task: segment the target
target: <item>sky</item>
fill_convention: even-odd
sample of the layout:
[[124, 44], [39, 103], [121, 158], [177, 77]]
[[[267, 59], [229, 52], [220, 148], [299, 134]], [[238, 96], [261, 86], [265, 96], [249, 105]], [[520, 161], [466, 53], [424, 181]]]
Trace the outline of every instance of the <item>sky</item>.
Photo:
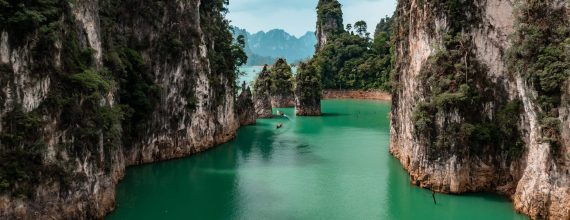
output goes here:
[[[232, 25], [244, 28], [251, 33], [262, 31], [267, 31], [273, 29], [283, 29], [289, 33], [298, 37], [303, 35], [308, 31], [314, 31], [316, 23], [316, 7], [319, 0], [230, 0], [228, 18]], [[356, 21], [363, 20], [367, 22], [369, 28], [368, 32], [374, 32], [374, 28], [381, 18], [392, 15], [397, 4], [397, 0], [338, 0], [343, 5], [344, 21], [345, 25], [349, 23], [354, 24]]]

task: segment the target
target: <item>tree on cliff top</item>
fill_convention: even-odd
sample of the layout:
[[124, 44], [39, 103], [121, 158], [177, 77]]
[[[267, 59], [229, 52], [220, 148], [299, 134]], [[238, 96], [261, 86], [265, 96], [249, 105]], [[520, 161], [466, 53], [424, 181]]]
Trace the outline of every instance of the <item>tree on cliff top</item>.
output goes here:
[[325, 45], [327, 43], [328, 39], [333, 38], [344, 32], [342, 5], [336, 0], [319, 0], [317, 8], [317, 16], [316, 33], [318, 41], [316, 47], [317, 51], [321, 50]]
[[390, 30], [391, 18], [383, 18], [380, 27], [376, 33], [374, 41], [371, 41], [367, 36], [366, 26], [364, 22], [358, 22], [352, 27], [358, 32], [358, 35], [346, 32], [334, 37], [317, 53], [313, 59], [317, 70], [322, 78], [323, 87], [327, 89], [357, 89], [361, 90], [376, 89], [388, 90], [389, 84], [389, 74], [391, 69], [390, 60], [391, 62], [390, 45]]
[[311, 63], [302, 63], [299, 65], [299, 69], [296, 75], [296, 94], [298, 98], [301, 103], [310, 103], [316, 100], [320, 100], [322, 95], [322, 91], [321, 78], [315, 66]]
[[290, 66], [285, 59], [282, 58], [277, 60], [271, 69], [271, 79], [272, 83], [271, 92], [272, 95], [293, 95], [293, 79], [292, 70]]
[[344, 31], [342, 5], [336, 0], [319, 0], [317, 8], [318, 22], [317, 20], [318, 25], [324, 26], [326, 31], [329, 33], [340, 33]]
[[356, 28], [356, 32], [360, 37], [364, 37], [367, 36], [367, 31], [368, 27], [366, 22], [361, 20], [362, 21], [357, 21], [354, 25], [355, 30]]
[[254, 92], [257, 96], [262, 95], [265, 93], [269, 93], [271, 90], [271, 73], [270, 73], [268, 65], [265, 65], [260, 73], [256, 79], [253, 86]]

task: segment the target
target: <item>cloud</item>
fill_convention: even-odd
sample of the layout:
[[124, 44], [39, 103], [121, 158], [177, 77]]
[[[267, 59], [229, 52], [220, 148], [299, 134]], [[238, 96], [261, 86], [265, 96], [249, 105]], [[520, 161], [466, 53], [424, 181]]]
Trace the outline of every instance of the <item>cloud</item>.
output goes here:
[[[232, 25], [244, 28], [251, 32], [266, 31], [277, 28], [285, 30], [293, 35], [300, 36], [304, 34], [308, 31], [314, 31], [316, 20], [316, 7], [318, 0], [230, 0], [228, 19], [232, 20]], [[396, 6], [396, 0], [338, 0], [343, 4], [343, 8], [345, 23], [353, 23], [359, 20], [364, 20], [368, 23], [371, 33], [379, 20], [387, 15], [391, 16]]]

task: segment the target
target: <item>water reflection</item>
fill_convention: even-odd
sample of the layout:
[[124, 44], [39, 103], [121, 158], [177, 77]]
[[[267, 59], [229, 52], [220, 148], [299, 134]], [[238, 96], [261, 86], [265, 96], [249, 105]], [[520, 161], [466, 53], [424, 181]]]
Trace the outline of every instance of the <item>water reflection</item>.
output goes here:
[[[294, 109], [281, 109], [289, 118], [279, 117], [261, 120], [255, 125], [241, 128], [235, 140], [205, 153], [184, 159], [130, 168], [125, 179], [118, 187], [117, 208], [107, 219], [288, 219], [486, 219], [512, 219], [521, 217], [513, 213], [510, 202], [488, 195], [470, 196], [448, 196], [438, 195], [438, 206], [433, 205], [430, 192], [410, 185], [407, 175], [399, 164], [388, 152], [389, 134], [388, 103], [365, 101], [334, 100], [323, 102], [324, 117], [294, 117]], [[284, 123], [283, 129], [275, 129], [276, 123]]]

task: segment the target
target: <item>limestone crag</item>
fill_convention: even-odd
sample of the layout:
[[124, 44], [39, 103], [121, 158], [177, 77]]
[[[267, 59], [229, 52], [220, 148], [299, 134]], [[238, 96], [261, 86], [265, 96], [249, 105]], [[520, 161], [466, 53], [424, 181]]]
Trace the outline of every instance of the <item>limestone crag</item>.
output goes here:
[[272, 111], [271, 94], [270, 96], [271, 88], [271, 74], [266, 64], [263, 69], [256, 79], [254, 83], [254, 104], [256, 113], [258, 118], [272, 118]]
[[317, 8], [318, 10], [317, 14], [318, 14], [316, 30], [317, 44], [315, 47], [317, 52], [324, 48], [330, 38], [331, 37], [344, 31], [343, 20], [343, 15], [340, 3], [336, 0], [319, 0]]
[[127, 166], [182, 157], [203, 151], [233, 138], [239, 125], [234, 104], [234, 70], [229, 67], [216, 66], [210, 59], [225, 48], [218, 46], [231, 44], [231, 33], [217, 32], [211, 27], [223, 25], [222, 4], [199, 0], [158, 2], [149, 0], [133, 1], [121, 0], [115, 1], [85, 0], [84, 1], [37, 1], [12, 7], [3, 16], [9, 17], [18, 14], [17, 10], [26, 10], [43, 18], [35, 22], [20, 24], [18, 19], [3, 19], [0, 28], [0, 156], [0, 177], [0, 219], [101, 219], [115, 207], [115, 189]]
[[236, 104], [237, 108], [237, 112], [240, 124], [241, 125], [248, 125], [255, 124], [256, 122], [257, 115], [255, 111], [255, 107], [253, 102], [252, 95], [250, 88], [244, 82], [242, 85], [242, 90], [239, 96], [238, 96]]
[[[506, 195], [513, 199], [515, 209], [535, 219], [570, 219], [570, 157], [569, 127], [568, 76], [550, 85], [564, 85], [559, 91], [553, 86], [548, 95], [561, 93], [561, 103], [548, 112], [539, 100], [539, 96], [546, 97], [539, 88], [545, 84], [538, 85], [523, 71], [541, 61], [532, 60], [540, 50], [527, 49], [544, 42], [517, 39], [534, 37], [525, 32], [517, 32], [537, 23], [536, 33], [556, 28], [558, 32], [537, 38], [545, 41], [559, 35], [562, 39], [570, 37], [564, 27], [569, 27], [568, 1], [551, 0], [538, 3], [534, 1], [479, 0], [462, 2], [460, 13], [451, 6], [444, 6], [445, 2], [435, 2], [400, 0], [396, 11], [395, 52], [396, 60], [392, 99], [390, 152], [398, 159], [410, 174], [412, 183], [444, 193], [495, 192]], [[547, 122], [560, 121], [560, 136]], [[551, 60], [564, 59], [564, 56], [551, 55]], [[544, 44], [560, 45], [560, 40]], [[536, 17], [527, 18], [533, 13], [537, 13]], [[544, 73], [555, 70], [544, 68]], [[529, 46], [524, 42], [535, 42]], [[529, 61], [520, 66], [522, 60]], [[559, 53], [565, 49], [559, 46]], [[543, 25], [555, 20], [551, 25]], [[527, 59], [525, 54], [532, 54]]]
[[271, 102], [273, 107], [278, 108], [286, 108], [295, 106], [295, 98], [293, 88], [293, 79], [292, 69], [285, 59], [278, 59], [271, 68], [271, 93]]
[[322, 89], [320, 76], [313, 65], [304, 63], [301, 63], [298, 71], [296, 77], [296, 114], [299, 116], [321, 116], [321, 105]]

